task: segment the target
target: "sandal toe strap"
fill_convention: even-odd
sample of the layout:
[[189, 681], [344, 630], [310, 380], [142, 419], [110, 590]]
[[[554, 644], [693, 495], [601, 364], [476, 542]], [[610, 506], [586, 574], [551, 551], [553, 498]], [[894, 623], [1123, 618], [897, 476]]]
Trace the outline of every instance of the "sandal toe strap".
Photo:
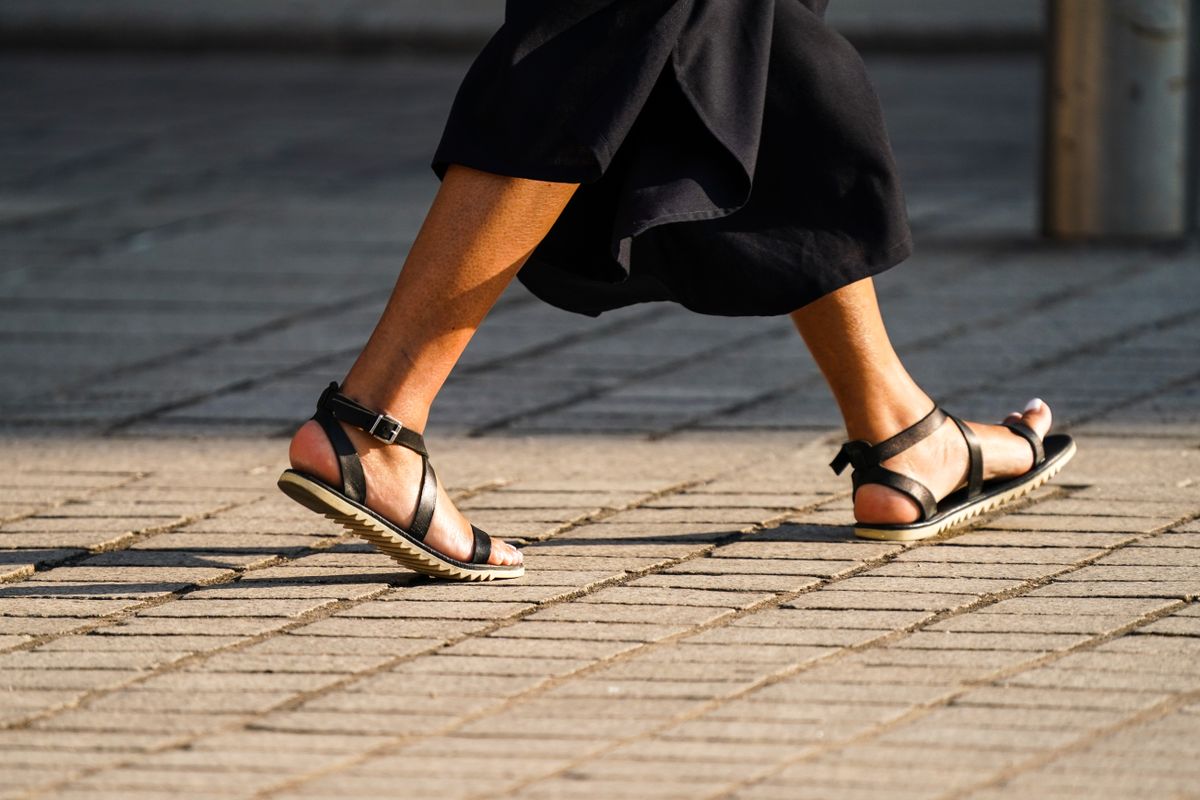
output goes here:
[[863, 485], [870, 484], [881, 484], [896, 490], [912, 498], [922, 509], [922, 521], [927, 520], [937, 512], [937, 501], [929, 489], [919, 482], [901, 474], [880, 466], [876, 466], [854, 473], [853, 480], [855, 491]]
[[982, 492], [984, 471], [982, 451], [978, 436], [974, 432], [963, 420], [953, 415], [946, 415], [955, 423], [964, 439], [968, 450], [968, 497], [974, 497]]
[[472, 529], [474, 537], [474, 542], [473, 551], [471, 559], [471, 564], [486, 564], [490, 557], [492, 546], [492, 541], [491, 536], [472, 524]]
[[418, 493], [418, 498], [412, 522], [409, 527], [409, 532], [414, 538], [423, 541], [428, 533], [435, 511], [437, 496], [437, 480], [435, 472], [430, 461], [427, 457], [423, 457], [423, 465], [424, 469]]
[[1033, 452], [1035, 468], [1045, 461], [1045, 453], [1042, 439], [1031, 427], [1022, 422], [1006, 422], [1002, 425], [1025, 439], [1030, 445]]

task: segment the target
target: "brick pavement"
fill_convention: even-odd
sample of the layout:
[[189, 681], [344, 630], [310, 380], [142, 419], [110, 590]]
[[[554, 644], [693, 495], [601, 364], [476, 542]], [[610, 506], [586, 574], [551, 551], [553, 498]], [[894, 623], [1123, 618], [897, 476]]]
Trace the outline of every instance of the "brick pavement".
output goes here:
[[123, 798], [519, 797], [524, 798], [1044, 798], [1200, 796], [1195, 744], [1200, 727], [1200, 414], [1196, 411], [1200, 278], [1195, 251], [1144, 247], [1077, 248], [1042, 244], [1032, 237], [1036, 65], [1024, 58], [873, 61], [909, 193], [919, 255], [879, 281], [885, 310], [906, 361], [931, 392], [962, 413], [993, 419], [1034, 392], [1048, 398], [1082, 447], [1069, 472], [1024, 505], [960, 535], [905, 546], [852, 538], [847, 485], [824, 467], [838, 440], [836, 413], [816, 372], [783, 319], [711, 319], [652, 305], [589, 320], [557, 312], [511, 290], [448, 385], [431, 429], [439, 470], [475, 522], [524, 541], [530, 572], [516, 582], [472, 587], [432, 582], [405, 572], [274, 491], [286, 439], [325, 382], [342, 371], [368, 329], [435, 184], [425, 163], [463, 61], [26, 56], [0, 58], [0, 365], [0, 446], [10, 466], [0, 493], [0, 797]]

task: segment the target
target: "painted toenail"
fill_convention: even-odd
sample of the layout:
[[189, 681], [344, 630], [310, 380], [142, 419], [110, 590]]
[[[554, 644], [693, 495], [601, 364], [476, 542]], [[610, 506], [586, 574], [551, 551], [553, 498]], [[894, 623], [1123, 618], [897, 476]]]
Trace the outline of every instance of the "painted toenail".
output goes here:
[[1032, 398], [1025, 407], [1024, 412], [1027, 413], [1039, 411], [1045, 407], [1045, 403], [1039, 398]]

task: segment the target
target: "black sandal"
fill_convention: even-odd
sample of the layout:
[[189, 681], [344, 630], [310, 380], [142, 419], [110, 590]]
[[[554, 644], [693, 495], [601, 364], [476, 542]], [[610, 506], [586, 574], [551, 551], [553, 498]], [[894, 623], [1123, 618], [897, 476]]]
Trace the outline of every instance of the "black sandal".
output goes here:
[[[936, 406], [925, 418], [876, 446], [862, 440], [846, 442], [830, 465], [836, 474], [841, 474], [847, 466], [853, 466], [852, 481], [855, 493], [865, 484], [883, 484], [912, 498], [922, 510], [922, 519], [912, 523], [856, 523], [855, 532], [859, 537], [895, 541], [909, 541], [927, 538], [963, 524], [972, 518], [1019, 498], [1045, 483], [1065, 466], [1077, 450], [1071, 437], [1064, 434], [1049, 435], [1043, 440], [1028, 426], [1021, 422], [1001, 423], [1027, 441], [1033, 450], [1035, 465], [1027, 472], [1014, 478], [983, 481], [983, 459], [977, 436], [963, 421]], [[938, 430], [948, 417], [957, 425], [968, 446], [969, 464], [967, 485], [937, 502], [927, 487], [917, 481], [881, 466], [883, 462], [903, 452]]]
[[[433, 518], [437, 494], [436, 477], [421, 435], [405, 428], [394, 418], [368, 409], [340, 393], [338, 383], [332, 382], [321, 395], [313, 419], [321, 425], [337, 454], [342, 486], [340, 490], [313, 476], [291, 469], [285, 470], [278, 480], [279, 489], [297, 502], [339, 523], [355, 534], [365, 539], [404, 566], [424, 574], [457, 580], [476, 581], [520, 577], [525, 573], [522, 565], [508, 566], [487, 564], [493, 544], [490, 535], [473, 525], [474, 547], [470, 562], [456, 560], [429, 547], [423, 542]], [[421, 454], [424, 470], [412, 525], [406, 531], [365, 506], [366, 484], [361, 462], [354, 446], [339, 424], [339, 420], [363, 430], [384, 442], [402, 446]]]

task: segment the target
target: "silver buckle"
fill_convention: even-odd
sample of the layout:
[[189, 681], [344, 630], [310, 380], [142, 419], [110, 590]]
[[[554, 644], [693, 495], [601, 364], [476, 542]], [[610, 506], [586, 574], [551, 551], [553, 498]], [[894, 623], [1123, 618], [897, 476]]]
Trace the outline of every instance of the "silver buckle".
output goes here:
[[[379, 414], [368, 431], [368, 433], [376, 438], [389, 444], [394, 444], [400, 433], [403, 427], [400, 421], [385, 414]], [[382, 421], [393, 423], [395, 427], [390, 437], [382, 436], [376, 433], [376, 429]]]

